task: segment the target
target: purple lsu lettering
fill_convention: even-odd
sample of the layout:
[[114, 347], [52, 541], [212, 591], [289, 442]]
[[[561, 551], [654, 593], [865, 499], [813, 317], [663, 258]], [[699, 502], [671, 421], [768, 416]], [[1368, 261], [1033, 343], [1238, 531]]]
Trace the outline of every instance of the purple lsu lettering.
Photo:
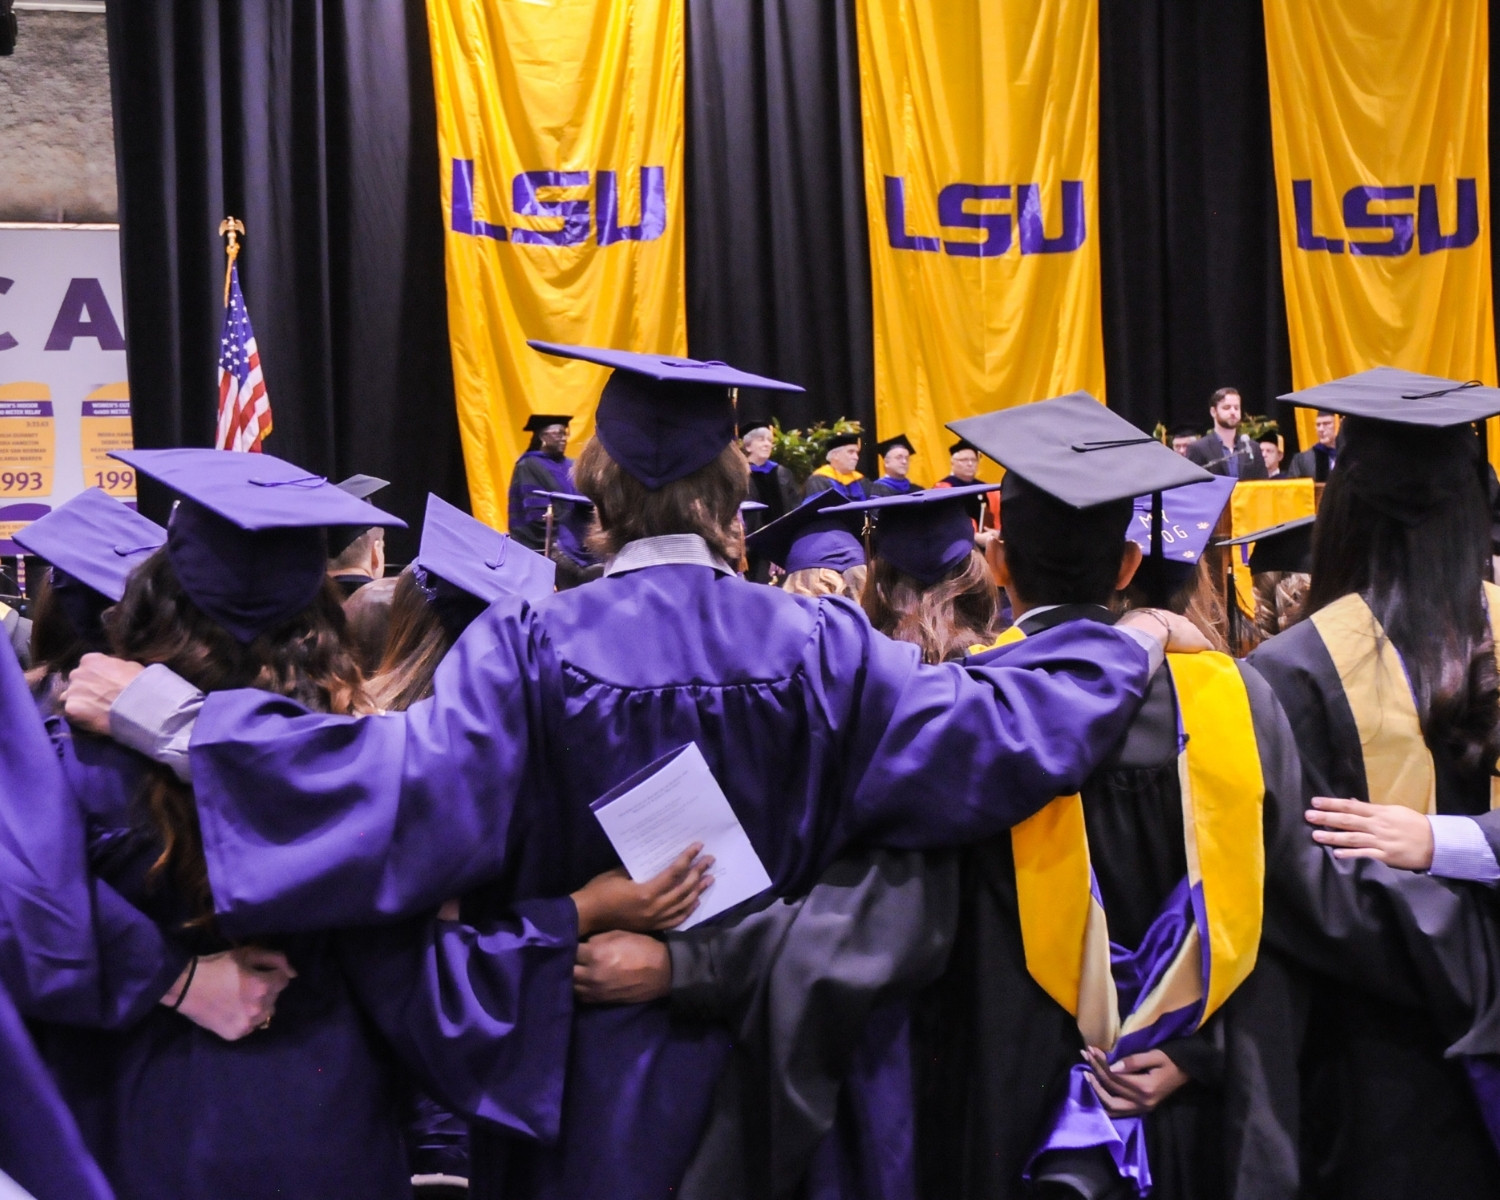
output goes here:
[[[663, 167], [642, 167], [639, 172], [640, 222], [633, 225], [621, 224], [617, 171], [533, 171], [516, 174], [512, 183], [512, 205], [515, 215], [560, 222], [559, 227], [548, 229], [511, 228], [479, 219], [474, 212], [474, 160], [452, 159], [450, 228], [455, 232], [520, 245], [570, 246], [587, 242], [593, 224], [599, 247], [625, 241], [654, 241], [664, 234], [667, 218], [665, 172]], [[593, 223], [590, 218], [591, 201], [574, 195], [563, 199], [549, 193], [564, 190], [576, 193], [594, 183]]]
[[[1313, 187], [1311, 179], [1293, 180], [1292, 187], [1298, 249], [1340, 254], [1346, 251], [1353, 256], [1401, 256], [1410, 252], [1414, 238], [1420, 255], [1467, 248], [1477, 241], [1480, 231], [1480, 218], [1475, 178], [1456, 179], [1457, 204], [1454, 233], [1442, 233], [1436, 186], [1429, 184], [1388, 187], [1359, 185], [1345, 191], [1341, 207], [1345, 230], [1388, 230], [1388, 236], [1381, 240], [1356, 241], [1322, 236], [1313, 231]], [[1370, 212], [1372, 202], [1409, 201], [1417, 201], [1417, 212]]]
[[[1038, 184], [949, 184], [939, 192], [937, 200], [938, 228], [983, 231], [982, 240], [951, 240], [908, 233], [906, 187], [904, 177], [884, 177], [885, 220], [891, 248], [966, 257], [988, 257], [1002, 255], [1011, 248], [1013, 226], [1018, 229], [1021, 255], [1063, 253], [1077, 250], [1085, 241], [1086, 227], [1083, 182], [1064, 179], [1061, 184], [1062, 232], [1053, 238], [1046, 235], [1041, 189]], [[970, 211], [968, 204], [983, 202], [1007, 202], [1008, 211]]]

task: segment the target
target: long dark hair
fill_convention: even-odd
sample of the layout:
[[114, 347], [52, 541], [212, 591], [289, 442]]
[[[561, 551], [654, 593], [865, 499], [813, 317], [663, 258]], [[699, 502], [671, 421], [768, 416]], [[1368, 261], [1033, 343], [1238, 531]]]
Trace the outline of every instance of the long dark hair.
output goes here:
[[1490, 767], [1500, 755], [1500, 677], [1482, 589], [1490, 554], [1490, 520], [1478, 441], [1469, 426], [1439, 430], [1410, 428], [1351, 417], [1344, 422], [1338, 460], [1325, 489], [1314, 534], [1312, 579], [1306, 610], [1311, 615], [1344, 595], [1362, 595], [1404, 663], [1428, 747], [1467, 771]]
[[[317, 711], [347, 714], [368, 711], [359, 667], [345, 641], [345, 624], [337, 586], [327, 579], [310, 607], [247, 645], [239, 642], [195, 606], [183, 590], [164, 548], [133, 572], [121, 602], [106, 613], [105, 623], [114, 655], [143, 664], [162, 663], [204, 692], [252, 686], [292, 698]], [[192, 925], [210, 925], [213, 909], [196, 807], [191, 791], [165, 766], [152, 770], [144, 795], [147, 812], [164, 846], [152, 872], [171, 878], [195, 914]]]
[[976, 549], [962, 562], [932, 584], [925, 584], [879, 557], [873, 560], [860, 601], [874, 628], [896, 640], [918, 645], [924, 662], [935, 663], [961, 657], [974, 645], [990, 642], [998, 611], [998, 595], [983, 555]]

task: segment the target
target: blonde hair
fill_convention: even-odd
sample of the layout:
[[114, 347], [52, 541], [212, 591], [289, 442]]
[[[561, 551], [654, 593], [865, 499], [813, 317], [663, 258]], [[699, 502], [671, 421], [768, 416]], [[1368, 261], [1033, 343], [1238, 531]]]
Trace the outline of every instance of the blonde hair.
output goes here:
[[837, 595], [857, 600], [864, 588], [867, 567], [858, 565], [841, 572], [826, 567], [801, 569], [788, 574], [781, 585], [784, 590], [792, 594], [816, 598], [827, 595]]

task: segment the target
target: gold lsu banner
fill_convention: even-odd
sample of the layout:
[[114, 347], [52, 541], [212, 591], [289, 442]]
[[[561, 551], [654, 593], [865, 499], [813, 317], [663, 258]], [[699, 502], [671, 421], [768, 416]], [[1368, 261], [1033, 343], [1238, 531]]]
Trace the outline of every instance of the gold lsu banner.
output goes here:
[[446, 235], [448, 310], [458, 412], [474, 515], [504, 529], [508, 475], [529, 440], [521, 428], [532, 413], [572, 414], [575, 448], [592, 433], [593, 405], [607, 371], [599, 366], [541, 355], [525, 345], [529, 338], [677, 355], [686, 353], [683, 202], [684, 0], [625, 5], [606, 0], [428, 0]]
[[918, 473], [932, 479], [947, 473], [948, 421], [1081, 389], [1103, 398], [1104, 378], [1098, 238], [1098, 0], [860, 0], [857, 8], [866, 188], [871, 252], [877, 424], [881, 438], [905, 432], [919, 453]]
[[[1460, 379], [1496, 384], [1490, 257], [1488, 151], [1488, 26], [1486, 0], [1413, 3], [1409, 0], [1346, 0], [1320, 4], [1297, 0], [1264, 0], [1282, 263], [1295, 388], [1304, 388], [1380, 364]], [[1313, 444], [1312, 413], [1298, 414], [1302, 445]]]

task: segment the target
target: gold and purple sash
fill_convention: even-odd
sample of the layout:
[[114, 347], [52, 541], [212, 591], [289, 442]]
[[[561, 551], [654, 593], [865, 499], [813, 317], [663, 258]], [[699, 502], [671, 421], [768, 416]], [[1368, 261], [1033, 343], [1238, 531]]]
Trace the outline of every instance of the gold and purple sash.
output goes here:
[[[1436, 812], [1436, 769], [1426, 743], [1404, 664], [1363, 597], [1351, 593], [1329, 604], [1310, 618], [1331, 658], [1358, 729], [1370, 803], [1401, 805], [1430, 815]], [[1484, 589], [1492, 632], [1500, 658], [1500, 588], [1486, 582]], [[1500, 808], [1500, 777], [1491, 776], [1490, 809]]]
[[[1134, 951], [1110, 942], [1106, 915], [1091, 861], [1080, 795], [1061, 796], [1011, 831], [1019, 914], [1028, 972], [1076, 1021], [1085, 1043], [1105, 1050], [1112, 1062], [1197, 1031], [1249, 974], [1256, 961], [1261, 932], [1265, 865], [1262, 825], [1264, 783], [1246, 688], [1234, 660], [1217, 652], [1167, 657], [1179, 708], [1178, 759], [1188, 871]], [[1048, 1151], [1102, 1146], [1121, 1173], [1142, 1196], [1152, 1187], [1141, 1118], [1110, 1118], [1088, 1084], [1082, 1064], [1071, 1071], [1067, 1093], [1047, 1138], [1031, 1160]]]
[[[1429, 815], [1436, 813], [1436, 768], [1425, 739], [1404, 664], [1363, 597], [1352, 593], [1329, 604], [1310, 618], [1331, 658], [1352, 713], [1359, 736], [1368, 798], [1371, 803], [1401, 805]], [[1464, 1061], [1478, 1103], [1493, 1142], [1500, 1150], [1500, 1065], [1491, 1058], [1466, 1057]], [[1485, 582], [1485, 600], [1498, 660], [1500, 656], [1500, 588]], [[1500, 766], [1490, 780], [1490, 809], [1500, 808]]]

